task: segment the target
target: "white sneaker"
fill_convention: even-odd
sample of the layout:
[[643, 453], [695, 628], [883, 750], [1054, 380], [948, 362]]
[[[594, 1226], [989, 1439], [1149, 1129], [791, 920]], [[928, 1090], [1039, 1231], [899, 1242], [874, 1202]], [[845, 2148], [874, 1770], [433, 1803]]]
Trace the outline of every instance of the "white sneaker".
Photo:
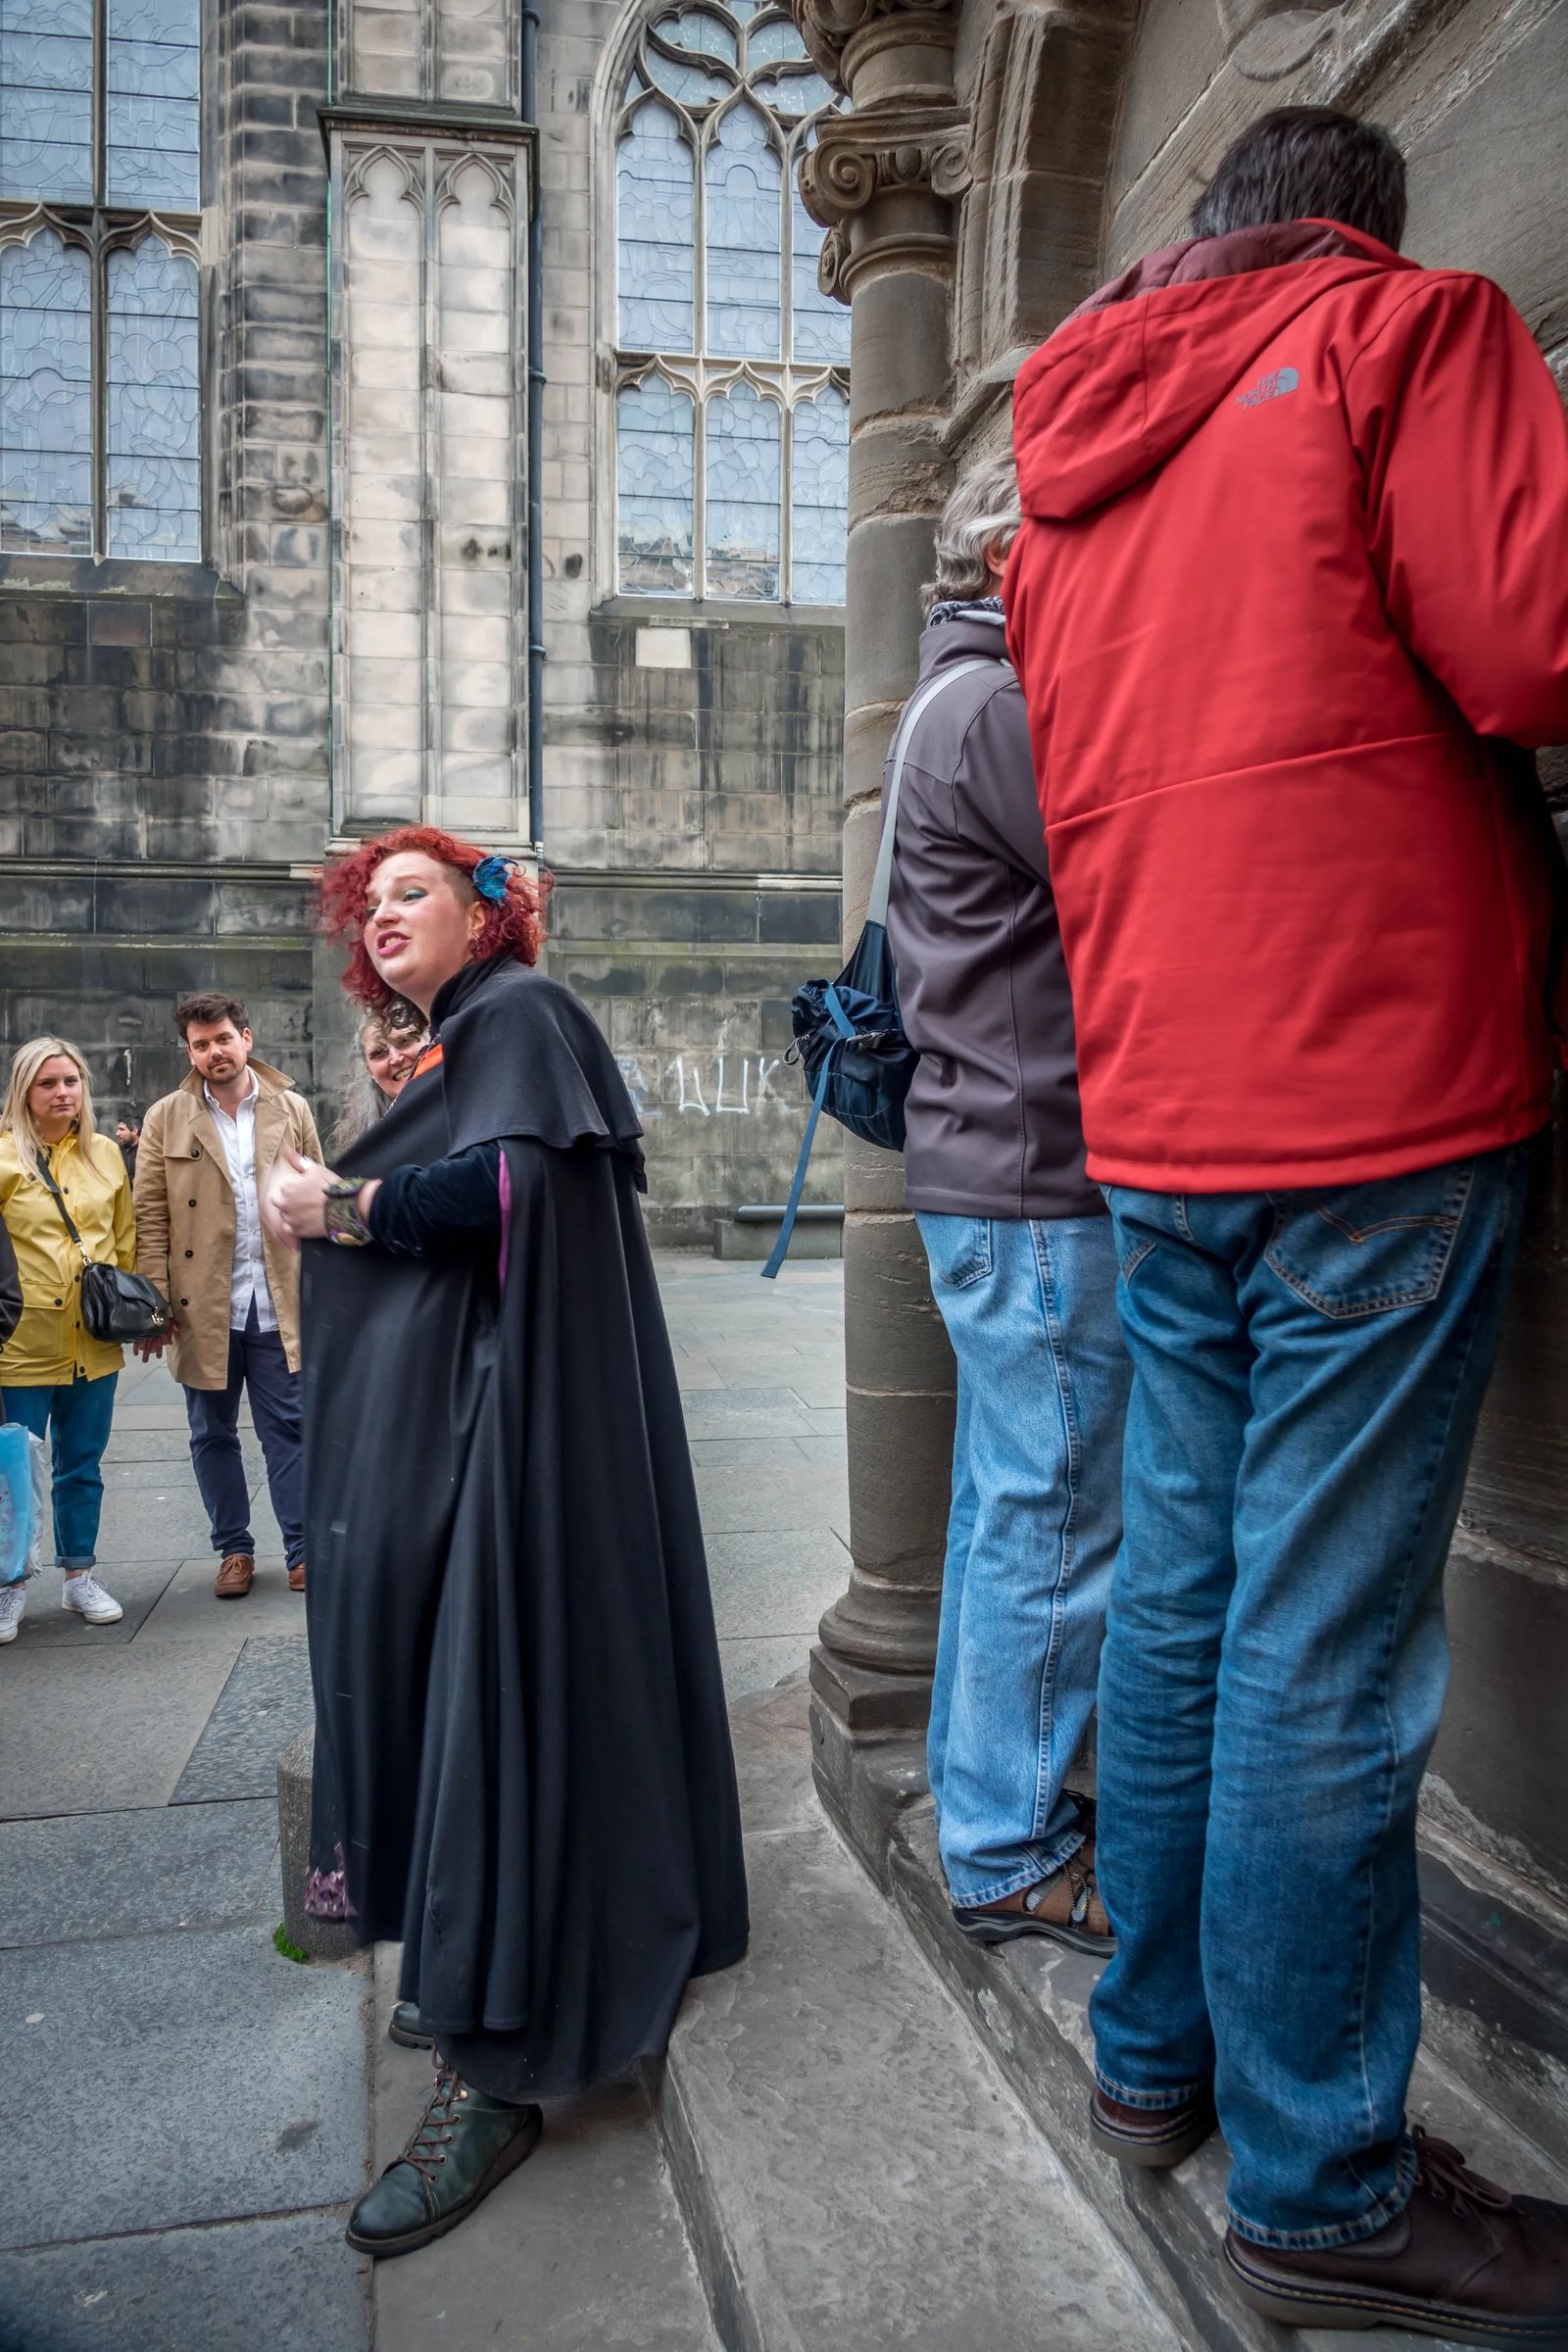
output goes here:
[[24, 1582], [20, 1581], [0, 1589], [0, 1645], [15, 1641], [24, 1614], [26, 1591]]
[[122, 1606], [98, 1585], [89, 1570], [65, 1578], [62, 1604], [66, 1610], [81, 1614], [89, 1624], [106, 1625], [120, 1621], [123, 1614]]

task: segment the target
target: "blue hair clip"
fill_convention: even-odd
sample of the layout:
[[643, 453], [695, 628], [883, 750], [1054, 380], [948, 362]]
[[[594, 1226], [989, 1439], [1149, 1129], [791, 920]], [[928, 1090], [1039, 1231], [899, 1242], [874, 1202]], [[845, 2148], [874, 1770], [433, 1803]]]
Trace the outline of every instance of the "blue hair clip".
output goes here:
[[503, 855], [493, 854], [483, 858], [472, 870], [470, 879], [475, 890], [483, 899], [496, 904], [503, 904], [506, 900], [514, 860]]

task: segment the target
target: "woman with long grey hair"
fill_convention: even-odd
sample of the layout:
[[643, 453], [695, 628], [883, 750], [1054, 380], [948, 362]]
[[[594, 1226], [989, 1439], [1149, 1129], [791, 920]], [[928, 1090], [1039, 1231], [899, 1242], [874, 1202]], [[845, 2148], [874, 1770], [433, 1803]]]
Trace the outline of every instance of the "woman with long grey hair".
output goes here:
[[386, 1009], [366, 1014], [356, 1032], [356, 1069], [339, 1098], [339, 1114], [326, 1147], [335, 1155], [347, 1150], [382, 1118], [411, 1077], [428, 1041], [428, 1027], [417, 1009], [399, 998]]
[[1085, 1173], [1070, 996], [1047, 860], [1023, 696], [1007, 657], [1002, 583], [1022, 514], [1010, 457], [979, 462], [961, 477], [939, 520], [912, 723], [906, 725], [888, 920], [906, 1030], [921, 1055], [906, 1105], [905, 1200], [915, 1212], [958, 1371], [953, 1492], [928, 1751], [941, 1852], [957, 1927], [983, 1944], [1040, 1936], [1100, 1956], [1112, 1949], [1111, 1927], [1096, 1883], [1092, 1811], [1065, 1784], [1092, 1713], [1108, 1587], [1120, 1531], [1120, 1462], [1128, 1375], [1115, 1308], [1117, 1268], [1104, 1202]]

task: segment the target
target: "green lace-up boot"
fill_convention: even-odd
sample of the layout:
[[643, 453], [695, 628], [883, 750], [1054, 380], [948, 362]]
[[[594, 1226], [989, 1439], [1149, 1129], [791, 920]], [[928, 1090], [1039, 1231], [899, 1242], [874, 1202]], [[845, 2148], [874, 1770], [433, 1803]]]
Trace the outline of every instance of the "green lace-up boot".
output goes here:
[[532, 2153], [542, 2133], [542, 2114], [538, 2105], [507, 2106], [469, 2084], [437, 2058], [435, 2085], [419, 2123], [402, 2154], [354, 2208], [346, 2232], [348, 2244], [376, 2259], [394, 2256], [420, 2248], [459, 2225], [512, 2172]]
[[417, 2004], [410, 2000], [399, 2000], [394, 2006], [388, 2026], [388, 2036], [394, 2043], [411, 2048], [429, 2048], [433, 2046], [433, 2035], [423, 2025]]

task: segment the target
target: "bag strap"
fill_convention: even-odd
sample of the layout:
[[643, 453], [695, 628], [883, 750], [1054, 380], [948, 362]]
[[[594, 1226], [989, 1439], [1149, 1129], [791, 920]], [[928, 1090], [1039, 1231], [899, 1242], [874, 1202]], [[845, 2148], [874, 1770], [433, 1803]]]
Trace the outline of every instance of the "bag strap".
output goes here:
[[1011, 667], [1004, 655], [968, 657], [940, 670], [915, 691], [906, 705], [894, 741], [892, 773], [883, 818], [878, 854], [865, 917], [867, 923], [886, 926], [903, 772], [914, 726], [942, 690], [966, 674], [1000, 664]]
[[72, 1240], [81, 1253], [84, 1263], [90, 1262], [84, 1245], [66, 1204], [62, 1194], [45, 1157], [38, 1162], [42, 1180], [52, 1195], [56, 1205]]

